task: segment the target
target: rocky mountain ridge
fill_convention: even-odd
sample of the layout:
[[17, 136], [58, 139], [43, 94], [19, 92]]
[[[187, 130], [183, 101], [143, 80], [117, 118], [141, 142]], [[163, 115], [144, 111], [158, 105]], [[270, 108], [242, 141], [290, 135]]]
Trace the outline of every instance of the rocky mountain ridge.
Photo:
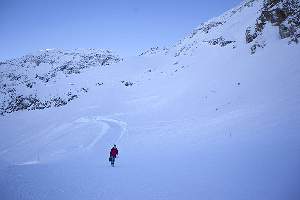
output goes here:
[[249, 50], [249, 54], [254, 54], [258, 48], [264, 48], [269, 38], [264, 33], [266, 26], [269, 25], [277, 31], [278, 39], [286, 39], [289, 44], [298, 43], [300, 35], [300, 8], [298, 0], [245, 0], [238, 6], [226, 12], [222, 15], [214, 18], [202, 24], [172, 47], [163, 49], [164, 51], [157, 47], [151, 49], [141, 54], [142, 55], [165, 54], [171, 54], [175, 57], [182, 55], [191, 55], [194, 50], [205, 45], [210, 45], [222, 47], [229, 46], [234, 49], [237, 47], [242, 47], [246, 46]]
[[[63, 88], [59, 88], [60, 91], [55, 94], [51, 91], [47, 92], [48, 85], [55, 84], [58, 79], [63, 79], [67, 77], [77, 75], [91, 68], [100, 68], [107, 67], [115, 63], [122, 61], [120, 57], [107, 50], [93, 49], [77, 49], [73, 50], [47, 49], [34, 54], [26, 55], [20, 58], [8, 60], [0, 63], [0, 91], [1, 95], [0, 114], [9, 113], [21, 110], [31, 110], [48, 108], [53, 106], [58, 107], [66, 104], [84, 93], [88, 92], [88, 89], [83, 87], [72, 87], [71, 83], [69, 87]], [[37, 95], [43, 91], [44, 95]]]

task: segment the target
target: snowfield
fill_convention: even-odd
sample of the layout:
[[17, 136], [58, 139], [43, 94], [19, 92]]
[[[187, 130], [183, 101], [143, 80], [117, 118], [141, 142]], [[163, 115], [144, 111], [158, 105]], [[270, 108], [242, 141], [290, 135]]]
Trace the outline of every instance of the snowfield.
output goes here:
[[[207, 35], [203, 33], [189, 37], [167, 50], [154, 52], [140, 56], [128, 58], [104, 68], [91, 67], [76, 75], [56, 78], [53, 82], [41, 86], [40, 90], [36, 90], [41, 96], [56, 92], [62, 84], [65, 91], [72, 86], [89, 88], [87, 93], [63, 106], [37, 110], [23, 110], [0, 116], [0, 198], [4, 200], [58, 200], [62, 199], [83, 200], [105, 199], [120, 200], [132, 200], [136, 199], [151, 200], [180, 200], [184, 199], [231, 200], [235, 199], [252, 200], [300, 200], [300, 116], [300, 68], [299, 64], [300, 46], [295, 43], [289, 44], [289, 39], [280, 39], [275, 25], [266, 24], [261, 37], [266, 45], [251, 55], [251, 44], [245, 42], [245, 28], [255, 21], [263, 1], [245, 1], [255, 3], [251, 6], [243, 8], [237, 7], [238, 12], [232, 15], [226, 14], [213, 20], [225, 19], [226, 24], [215, 27]], [[237, 41], [224, 46], [212, 45], [205, 41], [209, 38], [217, 38], [221, 36]], [[119, 152], [115, 168], [111, 167], [108, 161], [109, 151], [113, 144], [117, 145]]]

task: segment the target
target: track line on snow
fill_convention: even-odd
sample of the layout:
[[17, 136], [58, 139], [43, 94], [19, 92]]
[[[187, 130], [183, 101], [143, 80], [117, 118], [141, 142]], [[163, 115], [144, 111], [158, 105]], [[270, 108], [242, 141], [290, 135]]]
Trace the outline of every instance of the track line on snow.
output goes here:
[[99, 135], [95, 138], [94, 139], [86, 148], [86, 149], [91, 150], [100, 140], [107, 132], [110, 128], [110, 126], [106, 123], [102, 123], [103, 125], [103, 127]]
[[[83, 150], [90, 151], [99, 143], [105, 134], [109, 133], [108, 129], [111, 129], [114, 125], [120, 128], [121, 131], [115, 131], [117, 135], [115, 141], [110, 142], [116, 143], [120, 142], [120, 141], [127, 132], [127, 123], [122, 121], [106, 117], [100, 116], [90, 116], [88, 117], [82, 117], [75, 120], [63, 123], [56, 128], [55, 130], [49, 131], [49, 129], [44, 130], [43, 133], [46, 135], [42, 135], [38, 134], [42, 142], [45, 136], [50, 140], [40, 149], [36, 153], [37, 156], [31, 160], [28, 160], [24, 162], [17, 163], [14, 165], [32, 165], [36, 164], [41, 163], [41, 157], [49, 157], [49, 155], [53, 156], [58, 151], [65, 150], [63, 149], [58, 149], [55, 145], [56, 142], [60, 143], [60, 141], [66, 137], [72, 137], [72, 131], [68, 130], [75, 126], [83, 127], [86, 126], [95, 126], [95, 123], [100, 130], [92, 133], [97, 135], [93, 137], [87, 144], [83, 139], [80, 143], [82, 143], [79, 145]], [[72, 151], [67, 151], [58, 155], [60, 156], [64, 154], [72, 154]], [[37, 142], [39, 139], [38, 137], [33, 137]]]
[[127, 123], [123, 121], [105, 117], [101, 116], [94, 116], [90, 117], [83, 117], [78, 119], [73, 122], [78, 123], [102, 123], [103, 127], [100, 133], [87, 147], [89, 150], [99, 142], [102, 137], [106, 134], [111, 127], [108, 123], [112, 123], [120, 127], [121, 129], [120, 135], [119, 136], [116, 140], [115, 143], [118, 143], [123, 137], [127, 132]]

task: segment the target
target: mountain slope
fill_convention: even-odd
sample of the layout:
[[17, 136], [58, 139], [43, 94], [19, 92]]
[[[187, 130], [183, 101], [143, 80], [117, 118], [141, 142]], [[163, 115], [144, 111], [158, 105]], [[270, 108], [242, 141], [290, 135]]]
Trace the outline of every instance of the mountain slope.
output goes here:
[[[247, 199], [298, 200], [300, 196], [299, 189], [300, 117], [300, 80], [299, 58], [300, 46], [295, 42], [290, 43], [292, 37], [281, 39], [278, 26], [267, 21], [259, 36], [248, 44], [246, 38], [247, 27], [254, 27], [268, 1], [246, 1], [221, 16], [206, 23], [199, 27], [211, 27], [207, 33], [199, 29], [192, 37], [189, 36], [168, 49], [154, 48], [140, 56], [125, 59], [103, 68], [89, 67], [78, 74], [70, 75], [71, 80], [80, 88], [84, 86], [88, 87], [88, 92], [63, 107], [51, 107], [47, 109], [6, 114], [0, 118], [1, 133], [0, 156], [0, 193], [3, 199], [175, 199]], [[115, 142], [120, 152], [115, 168], [110, 167], [108, 161], [108, 152]], [[265, 46], [251, 54], [252, 45], [264, 37]], [[57, 81], [55, 87], [48, 92], [54, 91], [63, 82]], [[280, 5], [283, 1], [273, 1]]]
[[[80, 79], [79, 74], [87, 71], [88, 69], [99, 68], [99, 70], [112, 64], [121, 61], [119, 57], [112, 54], [112, 52], [108, 51], [92, 49], [77, 49], [72, 51], [55, 49], [49, 49], [47, 50], [43, 50], [32, 55], [26, 55], [21, 58], [9, 60], [0, 63], [1, 70], [0, 79], [1, 104], [0, 111], [1, 114], [22, 110], [31, 110], [48, 108], [53, 106], [58, 107], [64, 105], [80, 96], [88, 91], [87, 84], [83, 84], [79, 86], [75, 85], [76, 79]], [[98, 84], [96, 82], [92, 84]]]

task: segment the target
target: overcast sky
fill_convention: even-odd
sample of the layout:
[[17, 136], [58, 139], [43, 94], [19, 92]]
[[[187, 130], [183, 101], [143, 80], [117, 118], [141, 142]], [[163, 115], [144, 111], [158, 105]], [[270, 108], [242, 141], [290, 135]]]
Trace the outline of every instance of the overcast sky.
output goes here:
[[225, 11], [240, 3], [242, 0], [226, 0], [226, 1], [214, 0], [109, 0], [0, 0], [0, 60], [16, 57], [42, 49], [51, 48], [63, 48], [67, 49], [80, 48], [95, 48], [110, 49], [118, 53], [122, 56], [130, 56], [154, 46], [166, 46], [171, 45], [185, 36], [201, 23], [213, 17], [221, 14]]

